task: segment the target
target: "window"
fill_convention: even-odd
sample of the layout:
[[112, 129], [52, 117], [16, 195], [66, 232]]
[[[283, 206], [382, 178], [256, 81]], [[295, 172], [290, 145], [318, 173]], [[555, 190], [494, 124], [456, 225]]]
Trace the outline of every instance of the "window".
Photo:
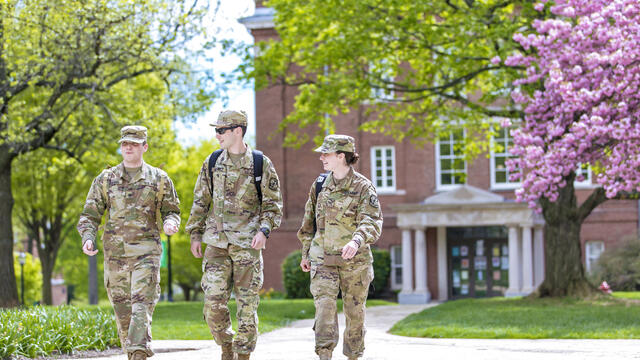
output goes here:
[[591, 241], [586, 243], [585, 255], [586, 265], [586, 269], [589, 274], [596, 269], [598, 260], [600, 256], [604, 250], [604, 243], [601, 241]]
[[441, 135], [436, 145], [436, 167], [437, 189], [446, 189], [466, 182], [466, 162], [462, 150], [464, 138], [464, 130], [460, 129]]
[[[592, 185], [591, 180], [591, 169], [589, 165], [590, 164], [580, 164], [577, 170], [576, 171], [577, 178], [574, 182], [574, 186], [577, 187], [588, 187]], [[583, 180], [581, 181], [580, 182], [578, 178], [579, 176], [583, 176]]]
[[375, 185], [378, 192], [396, 192], [395, 163], [395, 150], [394, 146], [378, 146], [371, 148], [371, 170], [372, 172], [371, 177]]
[[390, 246], [391, 264], [391, 290], [397, 290], [402, 288], [402, 246]]
[[369, 63], [369, 76], [372, 86], [370, 95], [373, 102], [391, 100], [394, 98], [393, 83], [394, 80], [393, 71], [388, 60], [383, 59], [377, 63]]
[[491, 187], [494, 189], [512, 189], [520, 186], [521, 182], [519, 181], [511, 181], [510, 178], [511, 172], [507, 169], [506, 160], [514, 157], [507, 150], [513, 146], [513, 139], [509, 133], [510, 129], [508, 128], [500, 128], [497, 136], [492, 139], [495, 145], [499, 145], [502, 149], [497, 150], [491, 154], [491, 160], [490, 164], [491, 168]]

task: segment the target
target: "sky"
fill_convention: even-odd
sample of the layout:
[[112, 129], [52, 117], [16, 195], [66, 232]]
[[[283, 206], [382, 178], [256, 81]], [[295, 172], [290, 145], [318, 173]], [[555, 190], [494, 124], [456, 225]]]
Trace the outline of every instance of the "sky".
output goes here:
[[[174, 127], [178, 141], [185, 146], [195, 145], [204, 140], [214, 137], [214, 129], [208, 125], [214, 121], [223, 109], [232, 109], [243, 110], [247, 112], [249, 125], [245, 137], [251, 145], [255, 146], [255, 101], [253, 85], [248, 85], [244, 87], [237, 86], [228, 92], [229, 101], [226, 107], [221, 100], [216, 99], [211, 108], [194, 123], [187, 123], [175, 122]], [[232, 39], [248, 43], [253, 43], [253, 38], [245, 26], [238, 22], [239, 18], [250, 16], [254, 13], [255, 5], [254, 0], [221, 0], [219, 11], [209, 29], [212, 33], [220, 29], [218, 36], [227, 39]], [[232, 56], [222, 57], [218, 51], [212, 50], [208, 54], [213, 60], [216, 72], [229, 72], [237, 67], [241, 61], [240, 57]]]

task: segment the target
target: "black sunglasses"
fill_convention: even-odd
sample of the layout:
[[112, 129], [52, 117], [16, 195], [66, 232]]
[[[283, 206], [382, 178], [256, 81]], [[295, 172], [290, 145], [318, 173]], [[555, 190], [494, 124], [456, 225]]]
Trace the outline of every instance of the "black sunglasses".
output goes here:
[[240, 125], [234, 125], [232, 126], [219, 128], [215, 128], [215, 130], [218, 134], [222, 135], [223, 134], [228, 130], [232, 130], [238, 127], [240, 127]]

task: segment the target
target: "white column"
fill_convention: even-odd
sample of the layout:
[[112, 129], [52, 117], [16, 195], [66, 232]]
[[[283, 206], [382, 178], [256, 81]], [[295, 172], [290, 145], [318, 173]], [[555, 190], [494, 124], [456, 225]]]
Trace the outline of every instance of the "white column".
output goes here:
[[427, 249], [425, 229], [416, 229], [415, 232], [415, 253], [414, 251], [416, 268], [416, 284], [414, 293], [419, 294], [425, 297], [425, 302], [430, 301], [430, 294], [427, 285], [427, 274], [428, 270], [427, 265]]
[[505, 296], [517, 296], [521, 295], [520, 289], [521, 287], [521, 278], [520, 241], [518, 231], [520, 230], [515, 226], [509, 226], [508, 234], [509, 252], [509, 287], [506, 292]]
[[545, 258], [543, 236], [543, 227], [539, 226], [534, 227], [533, 247], [534, 255], [534, 284], [535, 288], [538, 288], [544, 280], [545, 272]]
[[407, 229], [408, 230], [402, 230], [402, 281], [403, 281], [401, 294], [402, 293], [408, 294], [413, 293], [413, 274], [411, 240], [411, 231]]
[[532, 227], [524, 225], [522, 227], [522, 267], [523, 271], [522, 273], [523, 283], [522, 290], [523, 294], [528, 295], [534, 291], [534, 283], [533, 260], [533, 253], [532, 232]]
[[438, 300], [443, 301], [447, 300], [448, 296], [448, 279], [447, 260], [446, 227], [437, 227], [437, 254], [438, 276]]

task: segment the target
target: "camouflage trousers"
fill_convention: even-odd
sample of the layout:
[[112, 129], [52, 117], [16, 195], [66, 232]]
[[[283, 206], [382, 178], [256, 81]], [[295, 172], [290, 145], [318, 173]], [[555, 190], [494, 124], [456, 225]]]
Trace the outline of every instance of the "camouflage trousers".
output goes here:
[[349, 261], [342, 265], [330, 266], [312, 264], [311, 273], [311, 291], [316, 309], [314, 329], [315, 333], [315, 351], [319, 354], [320, 350], [326, 349], [333, 351], [338, 342], [337, 297], [340, 289], [342, 293], [343, 309], [346, 320], [346, 326], [343, 336], [343, 354], [349, 357], [361, 357], [364, 351], [364, 338], [366, 331], [364, 327], [365, 313], [365, 306], [370, 283], [373, 279], [373, 267], [370, 263]]
[[[263, 263], [261, 251], [250, 248], [243, 248], [231, 244], [226, 248], [220, 248], [208, 245], [205, 250], [203, 262], [203, 275], [201, 283], [205, 296], [203, 313], [214, 339], [218, 345], [233, 344], [233, 352], [247, 354], [255, 350], [258, 333], [258, 320], [257, 311], [260, 299], [259, 292], [263, 284]], [[237, 306], [238, 332], [234, 339], [234, 334], [231, 324], [228, 303], [232, 290], [234, 290]]]
[[137, 350], [145, 351], [149, 357], [153, 355], [150, 345], [151, 341], [151, 326], [153, 311], [159, 299], [160, 291], [160, 259], [158, 255], [142, 255], [144, 256], [120, 258], [114, 257], [109, 258], [105, 257], [104, 266], [104, 282], [107, 293], [115, 313], [118, 333], [124, 353], [131, 353]]

